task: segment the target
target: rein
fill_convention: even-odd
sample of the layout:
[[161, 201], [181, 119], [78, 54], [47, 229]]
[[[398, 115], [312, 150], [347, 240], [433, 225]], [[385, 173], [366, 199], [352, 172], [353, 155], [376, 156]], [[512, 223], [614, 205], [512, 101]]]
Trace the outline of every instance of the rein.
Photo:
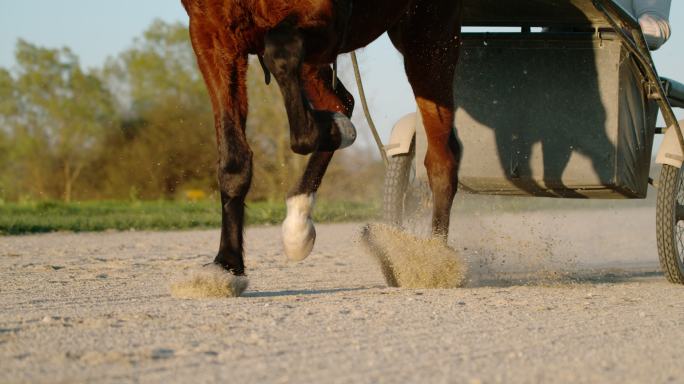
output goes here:
[[[385, 151], [383, 144], [373, 120], [369, 109], [355, 50], [350, 53], [357, 86], [365, 117], [372, 134], [375, 142], [385, 166], [389, 166], [389, 160]], [[346, 44], [350, 22], [353, 10], [353, 0], [337, 0], [338, 4], [341, 3], [343, 8], [346, 4], [346, 13], [344, 19], [344, 26], [337, 52], [341, 52]], [[337, 88], [337, 55], [332, 65], [333, 73], [332, 86], [334, 90]]]

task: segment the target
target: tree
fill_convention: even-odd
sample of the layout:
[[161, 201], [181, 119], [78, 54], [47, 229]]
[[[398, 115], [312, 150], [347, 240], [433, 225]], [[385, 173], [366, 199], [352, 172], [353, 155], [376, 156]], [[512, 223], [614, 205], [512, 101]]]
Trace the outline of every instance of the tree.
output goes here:
[[181, 187], [189, 187], [207, 189], [215, 184], [215, 149], [211, 106], [189, 42], [187, 27], [179, 23], [172, 24], [156, 21], [133, 46], [109, 61], [104, 68], [103, 74], [107, 82], [116, 92], [120, 114], [124, 116], [120, 131], [108, 139], [110, 149], [106, 155], [107, 191], [116, 196], [127, 195], [131, 189], [144, 198], [173, 197]]
[[[211, 106], [204, 82], [196, 65], [186, 26], [180, 23], [172, 24], [156, 21], [132, 47], [108, 62], [104, 71], [107, 82], [116, 92], [121, 112], [126, 118], [119, 136], [111, 138], [112, 144], [107, 147], [118, 148], [107, 156], [115, 160], [109, 162], [108, 173], [111, 183], [109, 189], [121, 195], [126, 187], [132, 186], [144, 197], [155, 197], [161, 190], [162, 196], [173, 197], [180, 189], [189, 187], [216, 190], [216, 165], [217, 154]], [[253, 200], [270, 200], [283, 197], [289, 180], [298, 176], [306, 159], [292, 154], [289, 148], [289, 129], [280, 93], [276, 85], [266, 86], [259, 65], [252, 65], [249, 71], [248, 82], [250, 105], [247, 134], [255, 155], [253, 187], [249, 197]]]
[[13, 78], [7, 70], [0, 68], [0, 199], [3, 199], [10, 194], [11, 179], [10, 174], [10, 151], [11, 149], [9, 136], [11, 131], [10, 126], [9, 116], [16, 116], [15, 90]]
[[[117, 96], [120, 112], [125, 117], [120, 134], [110, 139], [107, 167], [108, 190], [115, 196], [126, 195], [126, 188], [133, 188], [142, 198], [154, 198], [160, 194], [168, 198], [174, 197], [181, 188], [217, 189], [215, 167], [217, 156], [212, 110], [204, 82], [197, 67], [186, 26], [180, 23], [171, 24], [156, 20], [133, 46], [108, 62], [104, 70], [106, 80]], [[268, 86], [264, 83], [264, 74], [256, 61], [252, 60], [247, 76], [249, 105], [246, 133], [254, 154], [254, 173], [252, 186], [249, 196], [250, 200], [282, 200], [290, 187], [302, 174], [307, 158], [293, 153], [290, 148], [289, 126], [281, 94], [275, 82]], [[363, 150], [348, 149], [337, 154], [324, 185], [338, 196], [344, 196], [344, 191], [334, 187], [338, 183], [353, 184], [353, 175], [359, 174], [359, 169], [374, 162]], [[379, 183], [360, 183], [368, 190]]]
[[5, 134], [12, 139], [12, 161], [19, 180], [23, 181], [22, 192], [45, 197], [61, 196], [66, 202], [72, 199], [74, 188], [83, 170], [99, 153], [105, 131], [116, 123], [111, 96], [95, 74], [83, 72], [76, 56], [68, 49], [45, 49], [19, 39], [16, 49], [17, 70], [13, 73], [3, 70], [0, 76], [0, 86], [4, 102], [0, 106], [0, 118]]
[[[211, 106], [204, 82], [197, 67], [186, 25], [155, 21], [131, 47], [112, 58], [99, 71], [83, 72], [76, 56], [67, 49], [53, 50], [38, 47], [24, 41], [17, 43], [17, 70], [11, 71], [0, 69], [0, 198], [12, 199], [27, 196], [34, 198], [128, 198], [132, 196], [145, 199], [174, 198], [183, 190], [200, 189], [207, 192], [217, 191], [216, 170], [217, 153]], [[253, 61], [247, 76], [250, 108], [246, 134], [254, 153], [254, 175], [249, 200], [282, 200], [290, 187], [300, 178], [307, 159], [290, 151], [289, 126], [278, 84], [266, 85], [260, 66]], [[378, 167], [366, 175], [367, 165], [375, 163], [362, 149], [347, 149], [336, 154], [321, 192], [337, 199], [351, 199], [355, 191], [366, 200], [376, 184]], [[356, 175], [363, 175], [364, 183], [356, 183]]]

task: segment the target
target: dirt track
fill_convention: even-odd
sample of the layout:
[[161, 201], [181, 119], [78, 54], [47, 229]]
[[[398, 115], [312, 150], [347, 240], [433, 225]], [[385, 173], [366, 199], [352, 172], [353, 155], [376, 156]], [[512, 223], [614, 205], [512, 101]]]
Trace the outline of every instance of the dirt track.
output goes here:
[[300, 265], [285, 265], [281, 252], [278, 227], [250, 228], [247, 235], [251, 286], [243, 298], [195, 301], [174, 299], [168, 293], [169, 283], [186, 269], [209, 261], [218, 240], [216, 232], [64, 234], [0, 238], [0, 382], [144, 381], [149, 382], [449, 382], [684, 382], [682, 358], [684, 333], [684, 288], [666, 283], [658, 271], [652, 209], [633, 208], [620, 211], [563, 211], [499, 216], [472, 216], [461, 218], [454, 224], [452, 241], [471, 261], [475, 274], [470, 288], [454, 290], [406, 290], [385, 288], [378, 268], [362, 251], [357, 241], [360, 224], [318, 225], [319, 240], [314, 255]]

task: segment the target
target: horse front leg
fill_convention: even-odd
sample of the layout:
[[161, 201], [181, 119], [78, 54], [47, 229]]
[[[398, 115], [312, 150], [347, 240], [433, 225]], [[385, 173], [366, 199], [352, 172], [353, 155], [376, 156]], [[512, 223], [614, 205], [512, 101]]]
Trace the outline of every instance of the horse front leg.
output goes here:
[[252, 152], [247, 143], [246, 137], [243, 141], [245, 131], [223, 117], [219, 129], [219, 143], [218, 147], [219, 157], [217, 174], [218, 178], [222, 209], [222, 220], [219, 250], [213, 263], [219, 264], [232, 273], [239, 276], [245, 273], [243, 242], [245, 211], [245, 200], [251, 184], [252, 174]]
[[[290, 260], [301, 261], [311, 253], [314, 245], [316, 234], [312, 216], [316, 193], [321, 184], [326, 171], [335, 151], [316, 151], [310, 157], [306, 168], [300, 180], [288, 194], [287, 201], [287, 215], [282, 227], [283, 243], [286, 254]], [[316, 110], [338, 113], [350, 118], [354, 107], [354, 101], [352, 96], [337, 79], [337, 87], [334, 91], [331, 86], [333, 73], [329, 66], [306, 65], [302, 66], [301, 75], [304, 85], [304, 91], [308, 100]]]
[[[234, 94], [230, 93], [228, 84], [222, 86], [222, 101], [218, 110], [216, 128], [218, 151], [217, 177], [218, 181], [222, 207], [222, 220], [220, 246], [214, 262], [236, 275], [243, 275], [245, 271], [243, 241], [245, 210], [245, 200], [251, 184], [252, 176], [252, 162], [253, 154], [248, 144], [245, 131], [247, 108], [247, 98], [244, 75], [247, 67], [247, 55], [235, 59], [228, 78], [236, 79], [238, 83], [233, 90]], [[227, 107], [234, 103], [233, 108]], [[229, 98], [233, 102], [226, 102]]]
[[247, 53], [237, 47], [214, 41], [215, 31], [208, 27], [209, 23], [191, 19], [190, 30], [192, 44], [211, 99], [214, 116], [218, 153], [217, 176], [221, 200], [222, 225], [219, 249], [214, 262], [233, 274], [239, 276], [244, 275], [245, 271], [243, 252], [243, 239], [245, 208], [245, 199], [251, 185], [252, 173], [252, 152], [248, 144], [245, 132], [248, 105], [246, 83], [246, 75], [248, 60]]
[[330, 152], [350, 146], [356, 140], [356, 131], [348, 116], [342, 113], [331, 110], [322, 110], [317, 107], [303, 88], [301, 74], [305, 57], [305, 41], [299, 30], [288, 23], [283, 23], [266, 34], [263, 59], [265, 65], [275, 78], [278, 83], [284, 99], [290, 127], [291, 139], [291, 147], [294, 152], [302, 155], [317, 152]]

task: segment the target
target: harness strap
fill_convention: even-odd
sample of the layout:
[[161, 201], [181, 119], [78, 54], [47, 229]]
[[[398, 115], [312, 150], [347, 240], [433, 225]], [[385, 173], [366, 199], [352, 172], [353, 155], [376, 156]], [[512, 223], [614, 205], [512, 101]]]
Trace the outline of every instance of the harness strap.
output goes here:
[[338, 64], [337, 57], [336, 57], [332, 65], [333, 71], [332, 86], [333, 90], [337, 90], [337, 85], [338, 81], [337, 80]]
[[[353, 0], [336, 0], [336, 5], [342, 16], [343, 22], [342, 24], [343, 26], [341, 37], [337, 47], [337, 54], [339, 54], [346, 44], [348, 34], [349, 26], [352, 14], [353, 8]], [[337, 55], [332, 65], [333, 69], [333, 73], [332, 86], [333, 90], [337, 90], [337, 72], [338, 74], [337, 65]]]
[[341, 4], [343, 19], [343, 27], [342, 34], [338, 48], [338, 52], [342, 50], [345, 45], [347, 40], [349, 27], [352, 14], [353, 10], [353, 0], [338, 0]]

